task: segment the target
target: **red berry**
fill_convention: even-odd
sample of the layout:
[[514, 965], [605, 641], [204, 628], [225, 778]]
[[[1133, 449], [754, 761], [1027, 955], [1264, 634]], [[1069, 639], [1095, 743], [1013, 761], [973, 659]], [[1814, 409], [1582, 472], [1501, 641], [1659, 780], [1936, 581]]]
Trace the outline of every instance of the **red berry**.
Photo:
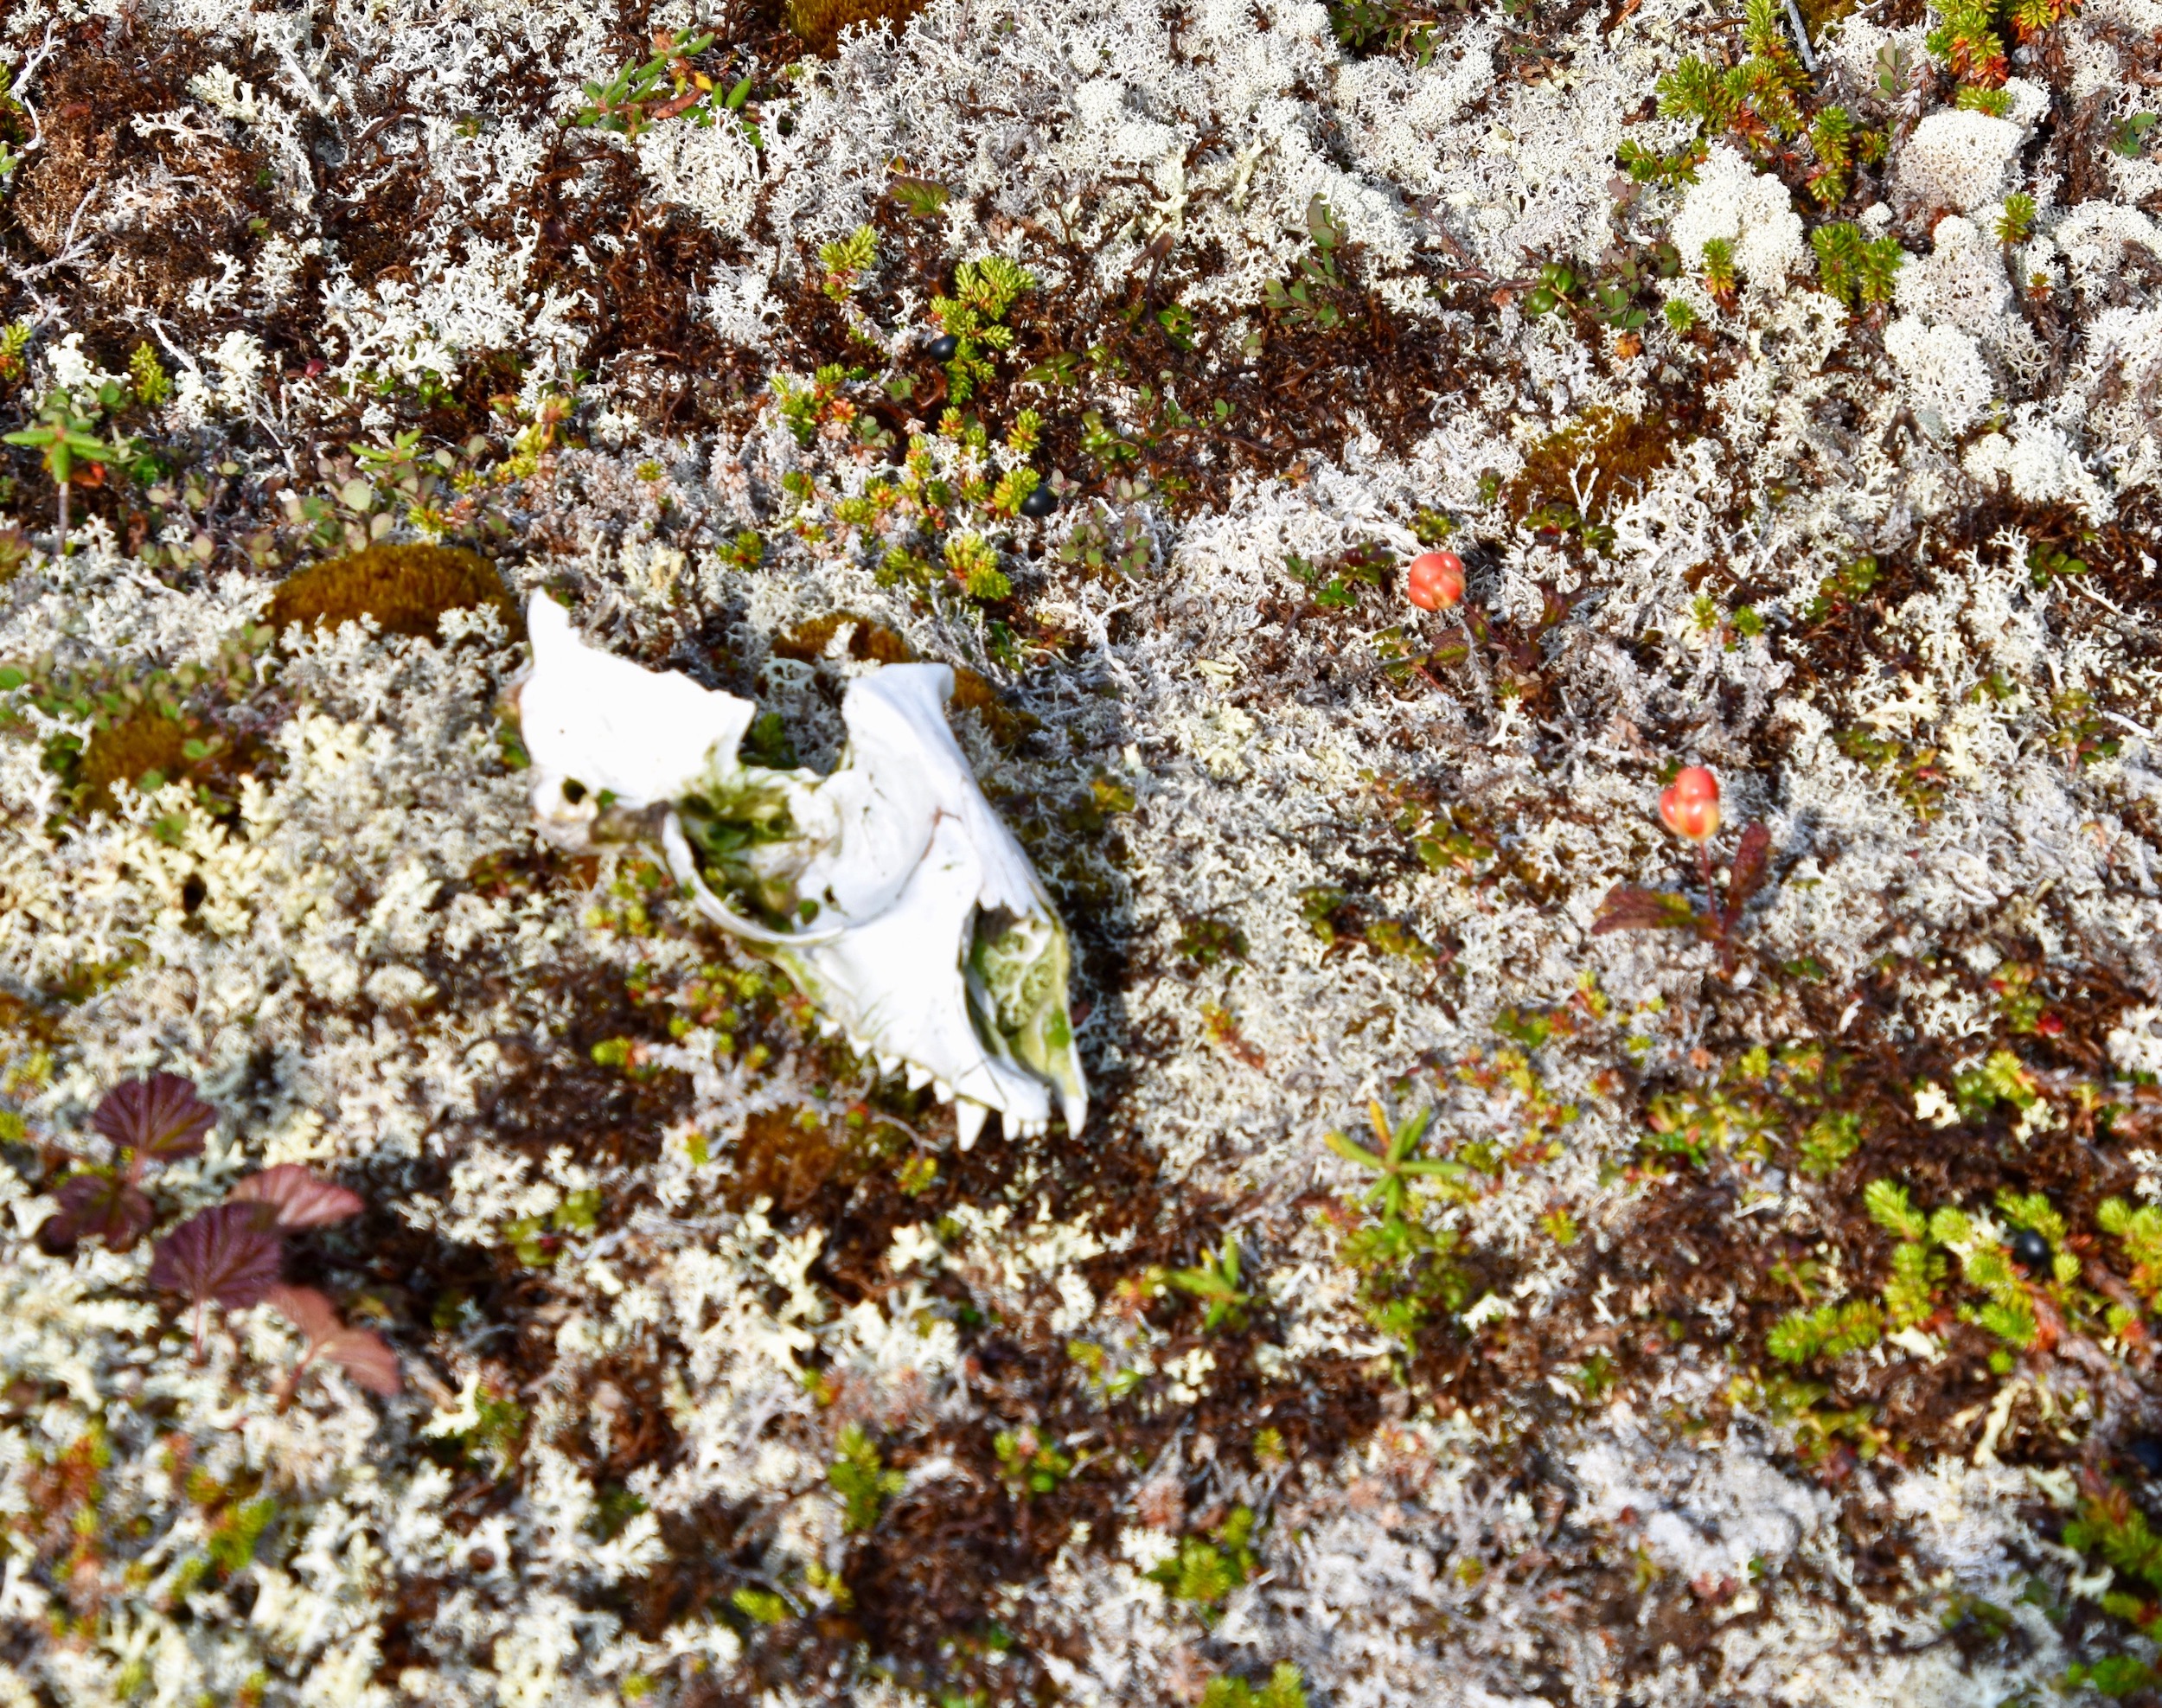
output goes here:
[[1407, 597], [1413, 605], [1430, 612], [1453, 607], [1462, 600], [1465, 588], [1463, 565], [1458, 554], [1446, 550], [1425, 553], [1410, 562], [1407, 580]]
[[1717, 832], [1721, 821], [1718, 784], [1712, 772], [1705, 767], [1685, 767], [1660, 794], [1660, 818], [1677, 835], [1702, 843]]

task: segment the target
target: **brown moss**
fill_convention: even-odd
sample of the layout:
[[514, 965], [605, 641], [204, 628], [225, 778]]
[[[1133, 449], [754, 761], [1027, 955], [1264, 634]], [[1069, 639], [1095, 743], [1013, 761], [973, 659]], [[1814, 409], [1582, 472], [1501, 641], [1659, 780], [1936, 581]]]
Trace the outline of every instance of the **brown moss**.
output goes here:
[[921, 9], [924, 0], [785, 0], [782, 13], [787, 29], [820, 56], [830, 56], [835, 52], [841, 32], [853, 26], [891, 22], [897, 30]]
[[[778, 656], [808, 663], [824, 656], [844, 622], [856, 624], [846, 645], [850, 658], [884, 664], [917, 662], [917, 656], [904, 637], [892, 630], [844, 611], [812, 619], [774, 640], [771, 650]], [[1037, 719], [1007, 704], [988, 678], [967, 666], [950, 665], [954, 675], [953, 706], [976, 713], [995, 744], [1009, 752], [1040, 725]]]
[[1577, 505], [1577, 481], [1592, 482], [1585, 512], [1587, 520], [1602, 521], [1617, 504], [1635, 496], [1669, 462], [1682, 437], [1673, 422], [1628, 416], [1602, 406], [1592, 406], [1573, 423], [1532, 446], [1519, 472], [1502, 488], [1501, 497], [1512, 520], [1520, 522], [1545, 505]]
[[265, 619], [278, 630], [291, 624], [339, 625], [368, 615], [388, 633], [432, 639], [444, 612], [491, 604], [502, 613], [514, 635], [523, 631], [517, 611], [495, 570], [482, 558], [468, 551], [424, 544], [378, 545], [303, 569], [278, 585]]
[[1799, 7], [1808, 27], [1812, 42], [1820, 41], [1828, 28], [1856, 10], [1858, 0], [1798, 0]]
[[140, 788], [153, 773], [162, 784], [183, 775], [191, 764], [185, 750], [192, 736], [187, 723], [150, 703], [137, 708], [119, 721], [94, 732], [84, 751], [78, 778], [87, 809], [114, 810], [113, 784], [123, 782]]
[[724, 1161], [726, 1173], [719, 1190], [731, 1209], [744, 1210], [760, 1199], [771, 1199], [784, 1212], [794, 1212], [809, 1204], [829, 1179], [850, 1186], [863, 1179], [876, 1161], [868, 1146], [849, 1135], [837, 1132], [809, 1111], [785, 1109], [758, 1112], [747, 1118], [743, 1135]]

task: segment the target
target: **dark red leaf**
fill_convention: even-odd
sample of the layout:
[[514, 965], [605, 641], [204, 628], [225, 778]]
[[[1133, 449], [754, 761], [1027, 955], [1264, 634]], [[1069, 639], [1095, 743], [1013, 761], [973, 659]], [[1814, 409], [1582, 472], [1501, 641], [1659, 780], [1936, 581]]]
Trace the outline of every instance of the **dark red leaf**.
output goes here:
[[378, 1334], [344, 1324], [330, 1299], [316, 1289], [280, 1284], [270, 1289], [266, 1299], [306, 1335], [316, 1354], [337, 1363], [358, 1385], [386, 1397], [394, 1397], [402, 1388], [396, 1353]]
[[76, 1172], [54, 1193], [61, 1207], [47, 1225], [53, 1227], [52, 1239], [71, 1245], [83, 1237], [100, 1237], [113, 1251], [128, 1251], [152, 1223], [153, 1208], [147, 1196], [115, 1170], [98, 1169]]
[[195, 1082], [177, 1075], [162, 1072], [122, 1083], [106, 1095], [92, 1117], [92, 1125], [116, 1144], [132, 1148], [144, 1157], [167, 1161], [199, 1153], [217, 1116], [214, 1110], [197, 1097]]
[[355, 1215], [365, 1206], [362, 1199], [349, 1189], [318, 1178], [300, 1164], [280, 1164], [240, 1180], [228, 1194], [232, 1200], [263, 1204], [275, 1212], [275, 1225], [283, 1231], [292, 1231], [327, 1225]]
[[282, 1245], [276, 1235], [259, 1225], [258, 1206], [227, 1203], [198, 1212], [157, 1243], [148, 1279], [153, 1287], [186, 1294], [198, 1304], [212, 1299], [231, 1309], [259, 1303], [278, 1281]]
[[1770, 839], [1769, 830], [1761, 822], [1749, 824], [1743, 832], [1731, 865], [1728, 890], [1728, 907], [1730, 917], [1737, 918], [1744, 905], [1763, 882], [1766, 874]]
[[1685, 898], [1674, 892], [1651, 892], [1634, 886], [1616, 885], [1603, 900], [1591, 933], [1599, 935], [1615, 931], [1640, 929], [1660, 930], [1692, 929], [1699, 927], [1699, 917]]

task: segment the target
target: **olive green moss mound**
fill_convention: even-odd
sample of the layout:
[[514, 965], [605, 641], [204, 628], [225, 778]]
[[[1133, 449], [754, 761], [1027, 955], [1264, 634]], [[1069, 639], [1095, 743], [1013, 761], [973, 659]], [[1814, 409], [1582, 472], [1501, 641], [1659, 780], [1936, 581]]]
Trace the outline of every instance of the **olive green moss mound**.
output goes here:
[[444, 612], [491, 605], [501, 611], [513, 633], [523, 632], [518, 612], [496, 571], [485, 560], [470, 551], [418, 543], [378, 545], [304, 569], [278, 585], [266, 614], [268, 623], [279, 631], [291, 624], [339, 625], [367, 616], [388, 633], [432, 638]]

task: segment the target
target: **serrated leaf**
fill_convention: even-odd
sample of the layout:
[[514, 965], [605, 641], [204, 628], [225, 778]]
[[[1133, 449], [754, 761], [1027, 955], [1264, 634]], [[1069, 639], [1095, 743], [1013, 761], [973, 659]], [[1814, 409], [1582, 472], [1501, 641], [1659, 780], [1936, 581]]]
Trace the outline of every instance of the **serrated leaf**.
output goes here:
[[84, 1237], [98, 1237], [115, 1251], [129, 1251], [151, 1224], [154, 1211], [148, 1197], [115, 1170], [98, 1169], [77, 1173], [64, 1182], [54, 1194], [61, 1207], [40, 1230], [41, 1240], [50, 1252], [66, 1251]]
[[376, 1333], [345, 1323], [332, 1302], [317, 1289], [279, 1284], [268, 1289], [265, 1300], [289, 1319], [309, 1340], [314, 1354], [336, 1362], [358, 1385], [385, 1397], [396, 1396], [402, 1385], [395, 1351]]
[[1652, 892], [1630, 885], [1616, 885], [1603, 900], [1592, 929], [1593, 936], [1621, 930], [1695, 930], [1699, 924], [1699, 916], [1685, 898], [1675, 892]]
[[386, 1398], [396, 1397], [402, 1386], [396, 1352], [379, 1335], [371, 1330], [349, 1327], [336, 1340], [324, 1343], [321, 1353], [336, 1362], [358, 1385]]
[[268, 1289], [264, 1300], [279, 1312], [313, 1344], [323, 1342], [342, 1332], [345, 1325], [331, 1300], [317, 1289], [280, 1283]]
[[122, 1083], [108, 1093], [92, 1116], [92, 1127], [118, 1145], [135, 1150], [141, 1156], [165, 1162], [200, 1153], [217, 1114], [197, 1097], [195, 1083], [182, 1076], [162, 1072]]
[[149, 1229], [153, 1219], [153, 1208], [147, 1196], [118, 1173], [101, 1170], [77, 1174], [64, 1184], [57, 1195], [63, 1213], [72, 1217], [81, 1236], [99, 1236], [114, 1251], [127, 1251]]
[[259, 1303], [278, 1282], [282, 1244], [275, 1235], [260, 1225], [259, 1206], [246, 1203], [225, 1203], [197, 1213], [157, 1243], [148, 1279], [154, 1288], [185, 1294], [199, 1305], [211, 1299], [231, 1309]]
[[328, 1225], [357, 1214], [365, 1207], [364, 1200], [348, 1188], [321, 1179], [299, 1164], [280, 1164], [240, 1180], [230, 1191], [230, 1200], [265, 1205], [274, 1212], [276, 1227], [282, 1231], [293, 1231]]

